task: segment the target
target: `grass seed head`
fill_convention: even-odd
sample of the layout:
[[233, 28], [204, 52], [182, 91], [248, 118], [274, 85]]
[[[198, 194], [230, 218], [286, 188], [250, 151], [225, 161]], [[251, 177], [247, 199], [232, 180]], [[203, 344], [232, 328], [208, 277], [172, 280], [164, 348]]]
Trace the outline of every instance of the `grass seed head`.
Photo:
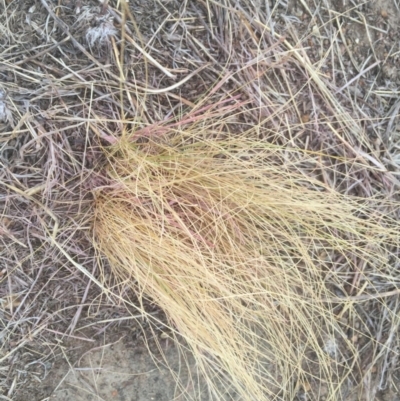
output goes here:
[[98, 25], [88, 28], [86, 34], [86, 40], [90, 46], [94, 46], [96, 43], [102, 45], [110, 42], [111, 37], [114, 37], [117, 33], [117, 31], [113, 24], [113, 21], [109, 19], [99, 20]]

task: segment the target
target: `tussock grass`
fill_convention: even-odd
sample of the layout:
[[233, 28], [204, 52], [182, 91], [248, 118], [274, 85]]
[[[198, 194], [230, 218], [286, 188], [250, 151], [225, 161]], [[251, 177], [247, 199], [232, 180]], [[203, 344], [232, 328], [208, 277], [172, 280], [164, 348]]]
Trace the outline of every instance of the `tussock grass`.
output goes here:
[[[287, 156], [290, 150], [257, 139], [256, 130], [236, 135], [215, 130], [215, 125], [205, 117], [192, 124], [177, 128], [164, 128], [162, 136], [156, 134], [160, 127], [154, 127], [154, 135], [143, 143], [127, 133], [109, 149], [104, 184], [95, 189], [94, 235], [97, 246], [110, 262], [114, 273], [124, 285], [132, 286], [143, 300], [154, 302], [166, 312], [172, 330], [181, 336], [194, 354], [199, 367], [221, 398], [228, 381], [244, 400], [264, 399], [278, 395], [283, 399], [290, 399], [307, 383], [316, 381], [328, 388], [329, 399], [337, 399], [341, 381], [357, 370], [356, 349], [339, 322], [341, 308], [355, 310], [351, 298], [339, 300], [337, 295], [343, 291], [343, 280], [336, 274], [342, 265], [363, 275], [358, 266], [383, 266], [387, 264], [389, 248], [398, 241], [398, 234], [393, 228], [394, 223], [376, 211], [377, 200], [366, 201], [342, 195], [319, 181], [301, 174]], [[308, 160], [307, 152], [303, 152], [303, 161]]]
[[[97, 333], [138, 317], [137, 308], [153, 323], [151, 335], [172, 333], [182, 351], [182, 361], [188, 363], [186, 348], [191, 350], [216, 399], [310, 399], [349, 400], [347, 389], [361, 391], [355, 398], [373, 400], [378, 391], [398, 386], [399, 270], [399, 136], [395, 126], [399, 117], [398, 84], [385, 80], [380, 62], [366, 53], [362, 65], [354, 58], [344, 36], [344, 22], [353, 11], [336, 4], [312, 7], [312, 2], [301, 1], [294, 10], [287, 1], [265, 2], [222, 0], [192, 1], [86, 1], [62, 5], [47, 1], [1, 1], [0, 24], [0, 210], [0, 258], [1, 300], [3, 305], [0, 382], [5, 397], [26, 400], [37, 387], [37, 375], [30, 384], [22, 372], [32, 365], [31, 352], [22, 351], [29, 344], [54, 344], [37, 366], [66, 350], [59, 339], [71, 338], [95, 341], [84, 329], [105, 324]], [[128, 305], [130, 310], [104, 320], [102, 307]], [[147, 314], [150, 302], [165, 310], [169, 325], [156, 312]], [[186, 383], [179, 383], [183, 397], [189, 398], [192, 388]], [[394, 60], [398, 51], [394, 41], [386, 60]], [[97, 266], [106, 258], [113, 267], [110, 276], [106, 260], [103, 272]], [[126, 296], [135, 291], [142, 305]], [[297, 16], [302, 6], [307, 19], [302, 22]], [[198, 394], [200, 399], [212, 400], [212, 395]], [[150, 345], [150, 335], [147, 329], [142, 332]], [[90, 238], [101, 255], [95, 254]], [[113, 146], [102, 149], [105, 140]]]

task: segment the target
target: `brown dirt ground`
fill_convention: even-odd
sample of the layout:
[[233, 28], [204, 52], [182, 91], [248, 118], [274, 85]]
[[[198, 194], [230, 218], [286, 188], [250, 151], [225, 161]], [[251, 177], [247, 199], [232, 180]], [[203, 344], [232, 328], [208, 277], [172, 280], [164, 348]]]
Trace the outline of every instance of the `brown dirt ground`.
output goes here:
[[[17, 288], [30, 288], [31, 305], [40, 305], [40, 311], [33, 309], [31, 314], [25, 314], [26, 323], [21, 323], [26, 341], [22, 342], [11, 335], [0, 339], [3, 343], [2, 355], [16, 348], [0, 368], [2, 399], [15, 401], [76, 400], [159, 401], [192, 399], [200, 394], [202, 399], [212, 401], [213, 397], [199, 378], [190, 355], [183, 361], [172, 341], [161, 327], [157, 333], [150, 332], [140, 319], [129, 318], [137, 312], [119, 304], [114, 300], [107, 300], [83, 275], [75, 283], [76, 275], [71, 273], [66, 260], [59, 255], [48, 270], [42, 271], [33, 259], [23, 263], [25, 273], [11, 280]], [[368, 103], [385, 116], [398, 101], [400, 82], [400, 5], [394, 0], [365, 1], [337, 0], [292, 0], [270, 2], [269, 7], [275, 10], [273, 20], [278, 30], [290, 29], [285, 24], [289, 19], [298, 39], [307, 38], [309, 56], [317, 63], [331, 44], [327, 31], [332, 14], [339, 17], [333, 22], [341, 25], [346, 44], [341, 44], [343, 69], [335, 78], [338, 88], [344, 83], [343, 77], [350, 79], [362, 71], [367, 60], [382, 62], [379, 72], [373, 71], [368, 75], [364, 75], [351, 86], [355, 97], [363, 98], [372, 80], [376, 81]], [[129, 3], [145, 41], [170, 12], [174, 16], [181, 5], [181, 1], [131, 0]], [[0, 9], [7, 4], [10, 15], [16, 10], [23, 14], [12, 20], [14, 33], [19, 31], [29, 18], [46, 18], [47, 14], [38, 1], [9, 1], [1, 0]], [[400, 376], [393, 375], [393, 381], [367, 401], [400, 401], [399, 386]], [[201, 92], [214, 77], [204, 76], [202, 80], [188, 83], [185, 94]], [[17, 305], [11, 305], [13, 300], [4, 302], [0, 317], [3, 325], [10, 321]], [[60, 1], [64, 7], [73, 9], [98, 6], [96, 1]], [[170, 48], [165, 48], [161, 37], [153, 44], [158, 52], [163, 51], [173, 67], [176, 62]], [[81, 248], [75, 251], [76, 258], [83, 263], [93, 257], [85, 243], [81, 243]], [[41, 46], [41, 37], [31, 23], [32, 40], [25, 36], [25, 46]], [[37, 332], [30, 333], [30, 319], [34, 320], [40, 314], [47, 324]], [[299, 390], [298, 400], [324, 400], [323, 394], [313, 399]], [[160, 341], [167, 359], [163, 361], [156, 342], [151, 340], [155, 335]], [[12, 73], [2, 68], [0, 81], [12, 80]], [[1, 296], [7, 300], [9, 281], [1, 284]], [[188, 383], [184, 388], [177, 388], [172, 374], [180, 376], [182, 383]], [[400, 121], [393, 125], [391, 135], [400, 137]], [[332, 60], [326, 60], [321, 68], [329, 75]], [[72, 139], [70, 146], [79, 150], [82, 139]], [[357, 396], [350, 391], [339, 399], [355, 400]], [[69, 333], [70, 322], [78, 316], [75, 329]], [[39, 256], [40, 260], [53, 258], [50, 254]], [[236, 399], [228, 389], [226, 399]], [[11, 160], [13, 156], [12, 148], [6, 156]], [[36, 90], [33, 82], [26, 90]], [[63, 311], [59, 313], [61, 298]], [[85, 303], [84, 299], [90, 299], [92, 303]]]

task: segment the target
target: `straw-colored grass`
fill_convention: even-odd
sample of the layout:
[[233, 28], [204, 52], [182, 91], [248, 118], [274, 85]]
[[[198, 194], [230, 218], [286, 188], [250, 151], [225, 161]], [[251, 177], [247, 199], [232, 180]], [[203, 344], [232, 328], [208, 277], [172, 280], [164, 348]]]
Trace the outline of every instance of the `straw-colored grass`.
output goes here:
[[[347, 43], [346, 24], [359, 6], [302, 1], [292, 8], [287, 1], [224, 0], [190, 1], [116, 1], [41, 2], [0, 0], [0, 211], [0, 294], [3, 304], [0, 383], [8, 400], [34, 399], [38, 376], [29, 381], [25, 373], [62, 353], [73, 367], [61, 338], [95, 341], [89, 328], [98, 324], [106, 342], [114, 337], [108, 330], [139, 316], [123, 316], [139, 308], [152, 324], [153, 332], [144, 328], [144, 337], [173, 334], [185, 360], [187, 346], [192, 352], [214, 396], [198, 394], [199, 399], [287, 400], [304, 399], [350, 400], [345, 390], [360, 391], [353, 399], [374, 400], [378, 391], [397, 387], [400, 310], [398, 190], [400, 140], [396, 126], [399, 117], [398, 82], [386, 80], [384, 71], [399, 53], [394, 36], [386, 43], [384, 57], [377, 58], [391, 31], [384, 22], [364, 21], [367, 34], [372, 28], [385, 35], [371, 41], [372, 55]], [[97, 254], [88, 240], [93, 228], [94, 245], [110, 261], [112, 275], [99, 273]], [[105, 321], [100, 315], [114, 303], [129, 305], [128, 311]], [[190, 383], [178, 383], [184, 399], [203, 384], [194, 373]], [[32, 349], [44, 343], [48, 354], [33, 365]], [[149, 301], [166, 311], [168, 323], [150, 308]], [[134, 289], [142, 304], [128, 298]], [[172, 341], [159, 341], [160, 350]], [[179, 382], [182, 372], [171, 372]], [[102, 149], [105, 140], [113, 146]]]
[[290, 151], [257, 139], [253, 130], [240, 135], [216, 132], [204, 121], [179, 129], [164, 130], [160, 140], [154, 127], [154, 138], [145, 143], [136, 142], [127, 134], [108, 150], [108, 163], [105, 184], [95, 190], [95, 211], [94, 234], [97, 245], [110, 261], [113, 271], [123, 284], [133, 287], [142, 298], [153, 301], [164, 310], [173, 329], [182, 336], [194, 354], [199, 367], [212, 384], [216, 393], [221, 396], [228, 381], [245, 401], [268, 399], [279, 394], [280, 399], [292, 399], [302, 385], [306, 387], [311, 382], [328, 388], [328, 399], [334, 400], [345, 377], [357, 371], [356, 351], [339, 324], [340, 307], [335, 312], [331, 301], [344, 304], [346, 309], [354, 308], [349, 298], [339, 302], [337, 295], [343, 288], [343, 281], [335, 276], [341, 264], [332, 262], [332, 254], [350, 271], [360, 271], [359, 266], [373, 264], [375, 268], [388, 263], [387, 252], [396, 235], [383, 217], [371, 211], [366, 202], [341, 195], [317, 181], [298, 173], [287, 157]]

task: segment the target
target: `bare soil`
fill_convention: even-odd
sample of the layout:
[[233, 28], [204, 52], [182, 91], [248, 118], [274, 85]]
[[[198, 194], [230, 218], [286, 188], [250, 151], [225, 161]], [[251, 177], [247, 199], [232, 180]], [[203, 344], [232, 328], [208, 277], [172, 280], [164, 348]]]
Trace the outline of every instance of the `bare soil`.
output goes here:
[[[164, 401], [176, 399], [181, 400], [197, 399], [208, 400], [212, 397], [207, 391], [207, 387], [199, 384], [199, 376], [190, 357], [185, 361], [171, 340], [166, 339], [162, 341], [162, 356], [155, 346], [151, 350], [141, 342], [132, 340], [130, 333], [126, 333], [114, 342], [96, 346], [92, 344], [89, 350], [86, 343], [79, 346], [78, 341], [68, 346], [76, 349], [75, 362], [72, 368], [64, 361], [54, 368], [54, 372], [50, 374], [44, 384], [50, 387], [51, 400], [64, 401], [75, 400], [79, 401], [118, 400], [124, 401], [134, 400], [143, 401], [147, 400]], [[179, 389], [174, 379], [174, 375], [179, 375], [185, 387]], [[104, 340], [110, 341], [110, 334], [105, 334]], [[51, 383], [58, 383], [56, 389]]]

